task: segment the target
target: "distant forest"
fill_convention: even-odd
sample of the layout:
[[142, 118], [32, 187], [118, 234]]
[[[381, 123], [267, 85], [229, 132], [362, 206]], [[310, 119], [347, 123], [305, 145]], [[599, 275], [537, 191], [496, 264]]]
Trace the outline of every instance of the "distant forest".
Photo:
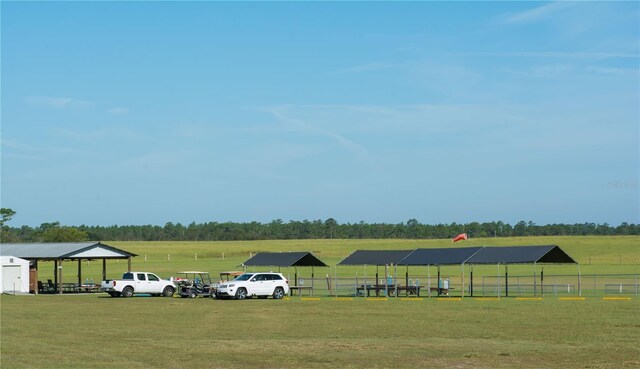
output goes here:
[[106, 240], [111, 241], [220, 241], [253, 240], [318, 239], [440, 239], [452, 238], [461, 233], [466, 233], [471, 238], [487, 237], [593, 235], [640, 235], [640, 225], [626, 223], [616, 226], [594, 223], [537, 225], [532, 222], [522, 221], [512, 225], [500, 221], [480, 223], [422, 224], [414, 219], [397, 224], [377, 223], [370, 224], [365, 222], [340, 224], [333, 217], [325, 220], [283, 222], [279, 219], [266, 223], [254, 222], [246, 223], [224, 222], [192, 223], [187, 225], [167, 223], [163, 226], [154, 225], [72, 226], [64, 226], [57, 222], [43, 224], [39, 227], [24, 226], [16, 228], [3, 225], [1, 235], [2, 242], [61, 242]]

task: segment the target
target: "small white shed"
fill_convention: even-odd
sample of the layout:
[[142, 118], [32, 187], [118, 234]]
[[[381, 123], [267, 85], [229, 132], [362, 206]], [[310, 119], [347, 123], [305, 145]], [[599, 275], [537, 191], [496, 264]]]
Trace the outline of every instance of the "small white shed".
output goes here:
[[12, 256], [0, 256], [1, 263], [0, 284], [0, 293], [7, 293], [11, 294], [20, 293], [29, 293], [29, 270], [30, 262], [27, 260]]

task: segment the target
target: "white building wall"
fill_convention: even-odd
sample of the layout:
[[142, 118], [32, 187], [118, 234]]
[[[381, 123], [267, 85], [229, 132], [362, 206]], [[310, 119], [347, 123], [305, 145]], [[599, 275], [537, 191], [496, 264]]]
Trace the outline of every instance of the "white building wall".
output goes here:
[[27, 260], [11, 256], [1, 256], [0, 258], [2, 270], [0, 274], [0, 293], [14, 293], [14, 289], [18, 293], [29, 293], [29, 261]]

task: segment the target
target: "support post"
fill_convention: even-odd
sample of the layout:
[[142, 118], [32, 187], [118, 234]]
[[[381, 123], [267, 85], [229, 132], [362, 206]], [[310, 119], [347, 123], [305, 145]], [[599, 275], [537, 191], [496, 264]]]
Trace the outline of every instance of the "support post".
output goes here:
[[130, 256], [127, 258], [128, 262], [128, 272], [131, 272], [132, 268], [131, 269], [132, 257]]
[[464, 280], [464, 261], [461, 265], [462, 270], [461, 273], [461, 297], [464, 298], [465, 287]]
[[106, 276], [107, 275], [106, 268], [106, 259], [103, 258], [102, 261], [102, 280], [106, 280], [107, 279]]
[[379, 284], [379, 267], [380, 266], [376, 265], [376, 284], [375, 282], [376, 287], [375, 292], [376, 290], [376, 296], [379, 296], [379, 292], [377, 288], [377, 287]]
[[77, 274], [78, 280], [78, 289], [82, 284], [82, 274], [81, 259], [79, 259], [77, 260], [78, 264], [78, 276]]
[[497, 265], [497, 269], [498, 267], [496, 278], [497, 276], [497, 296], [499, 299], [501, 295], [500, 290], [500, 284], [499, 280], [500, 276], [500, 263], [498, 263]]
[[431, 288], [430, 273], [430, 269], [428, 264], [427, 267], [427, 284], [428, 296], [430, 299], [431, 295]]
[[385, 288], [385, 297], [388, 297], [388, 265], [385, 265], [385, 274], [384, 278]]
[[471, 266], [470, 275], [470, 296], [473, 297], [473, 269]]
[[581, 289], [581, 276], [579, 264], [578, 265], [578, 290], [579, 296], [582, 296]]
[[62, 259], [61, 259], [58, 266], [58, 271], [57, 271], [59, 275], [58, 278], [58, 282], [59, 294], [62, 295], [63, 291], [63, 284], [62, 263]]
[[542, 265], [541, 269], [540, 278], [541, 278], [540, 287], [540, 295], [543, 296], [544, 296], [544, 268]]
[[54, 260], [54, 268], [53, 272], [54, 278], [54, 284], [55, 288], [58, 288], [58, 260], [56, 260], [58, 259]]
[[395, 264], [394, 267], [394, 289], [395, 289], [394, 293], [395, 297], [398, 297], [398, 290], [397, 273], [397, 264]]
[[533, 266], [533, 275], [534, 293], [534, 297], [537, 296], [537, 287], [536, 270], [536, 264], [534, 261]]
[[34, 276], [34, 281], [35, 285], [34, 292], [37, 296], [39, 294], [38, 287], [38, 282], [39, 278], [38, 273], [38, 260], [34, 260], [33, 262]]
[[508, 264], [505, 264], [505, 297], [508, 297], [508, 285], [509, 287], [508, 280]]
[[405, 280], [405, 284], [406, 288], [405, 293], [406, 291], [405, 297], [408, 297], [409, 291], [409, 279], [408, 268], [408, 264], [406, 268]]
[[441, 288], [440, 273], [440, 265], [438, 265], [437, 270], [437, 296], [440, 296], [441, 292]]

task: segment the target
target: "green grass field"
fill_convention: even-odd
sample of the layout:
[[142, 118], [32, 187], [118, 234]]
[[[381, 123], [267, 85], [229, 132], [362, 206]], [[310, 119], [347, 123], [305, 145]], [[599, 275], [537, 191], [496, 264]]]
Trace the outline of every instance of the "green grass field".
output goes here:
[[[640, 368], [640, 298], [636, 295], [624, 295], [631, 300], [603, 300], [601, 296], [586, 296], [586, 300], [562, 300], [552, 294], [539, 300], [522, 300], [510, 297], [497, 300], [416, 298], [378, 300], [359, 298], [342, 300], [320, 294], [320, 301], [294, 297], [280, 301], [272, 300], [220, 301], [202, 298], [196, 299], [137, 297], [125, 299], [92, 294], [76, 295], [2, 296], [0, 300], [0, 368], [388, 368], [392, 367], [409, 368]], [[133, 269], [157, 272], [164, 278], [185, 269], [201, 269], [213, 273], [234, 269], [252, 253], [263, 251], [310, 251], [332, 266], [355, 249], [410, 249], [420, 247], [446, 247], [452, 244], [447, 240], [362, 240], [312, 240], [302, 241], [176, 243], [144, 243], [104, 242], [141, 255], [133, 260]], [[459, 246], [557, 244], [581, 263], [581, 273], [619, 274], [640, 272], [640, 237], [550, 237], [473, 240]], [[101, 261], [83, 265], [83, 276], [100, 278]], [[114, 278], [126, 270], [126, 262], [109, 261], [108, 275]], [[576, 266], [545, 266], [545, 273], [575, 274]], [[356, 273], [375, 273], [375, 268], [339, 268], [338, 275], [352, 276]], [[76, 263], [64, 262], [65, 279], [75, 280]], [[40, 279], [47, 279], [48, 262], [40, 265]], [[328, 268], [317, 268], [316, 274], [330, 273]], [[532, 266], [524, 266], [521, 272], [529, 272]], [[308, 274], [307, 268], [300, 268], [299, 273]], [[475, 273], [493, 273], [492, 269]]]

